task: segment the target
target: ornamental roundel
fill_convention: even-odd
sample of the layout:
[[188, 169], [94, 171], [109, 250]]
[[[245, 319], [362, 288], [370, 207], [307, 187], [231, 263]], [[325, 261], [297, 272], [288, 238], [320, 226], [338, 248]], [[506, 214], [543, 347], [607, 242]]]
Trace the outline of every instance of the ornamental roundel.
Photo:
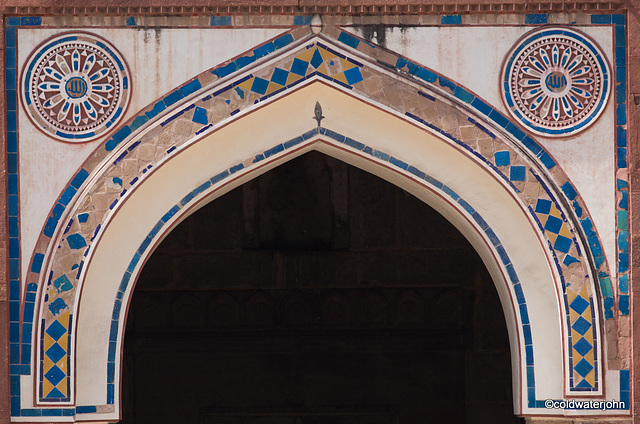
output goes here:
[[504, 99], [510, 113], [533, 132], [539, 135], [554, 137], [572, 136], [593, 123], [604, 109], [610, 90], [609, 68], [603, 54], [594, 43], [583, 34], [567, 28], [547, 28], [528, 33], [512, 50], [507, 57], [501, 80]]
[[130, 79], [127, 67], [123, 59], [114, 47], [105, 40], [95, 35], [84, 33], [65, 33], [49, 40], [33, 52], [28, 60], [22, 79], [23, 101], [30, 117], [36, 126], [57, 139], [70, 142], [82, 142], [92, 140], [103, 135], [123, 116], [129, 101], [129, 91]]

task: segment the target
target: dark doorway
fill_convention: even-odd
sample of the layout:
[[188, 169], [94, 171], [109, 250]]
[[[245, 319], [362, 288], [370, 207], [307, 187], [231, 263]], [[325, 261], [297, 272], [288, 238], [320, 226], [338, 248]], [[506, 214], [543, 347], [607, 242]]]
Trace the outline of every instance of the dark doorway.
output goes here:
[[319, 153], [308, 153], [259, 177], [203, 207], [177, 227], [156, 250], [144, 268], [134, 292], [125, 335], [123, 382], [123, 422], [129, 424], [161, 423], [244, 424], [348, 424], [518, 423], [513, 414], [508, 336], [498, 295], [482, 262], [467, 240], [444, 218], [418, 199], [380, 178]]

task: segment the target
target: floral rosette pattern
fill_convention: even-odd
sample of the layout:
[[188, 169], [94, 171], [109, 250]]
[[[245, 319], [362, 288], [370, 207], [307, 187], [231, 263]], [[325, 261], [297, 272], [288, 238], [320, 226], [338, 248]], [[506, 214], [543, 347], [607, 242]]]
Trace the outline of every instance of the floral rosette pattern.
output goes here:
[[129, 73], [124, 61], [116, 49], [104, 40], [94, 35], [82, 33], [66, 33], [49, 40], [42, 46], [33, 52], [23, 75], [23, 102], [33, 123], [48, 134], [60, 140], [75, 142], [88, 141], [99, 137], [108, 130], [121, 118], [129, 100]]
[[603, 55], [594, 43], [585, 36], [573, 30], [563, 28], [547, 29], [528, 34], [510, 53], [503, 69], [502, 86], [504, 100], [511, 114], [535, 134], [554, 137], [570, 136], [584, 130], [596, 120], [606, 105], [610, 89], [608, 65]]

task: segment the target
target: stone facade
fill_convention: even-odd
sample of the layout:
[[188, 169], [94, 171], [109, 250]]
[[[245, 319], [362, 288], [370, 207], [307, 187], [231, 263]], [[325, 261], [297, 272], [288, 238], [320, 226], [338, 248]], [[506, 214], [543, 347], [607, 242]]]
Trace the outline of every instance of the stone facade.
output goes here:
[[[506, 320], [511, 353], [513, 409], [530, 422], [631, 422], [637, 403], [633, 385], [639, 345], [634, 334], [634, 219], [639, 74], [637, 5], [633, 2], [505, 2], [368, 5], [287, 3], [190, 6], [163, 3], [103, 6], [89, 2], [48, 5], [13, 2], [4, 3], [2, 98], [4, 182], [0, 248], [4, 249], [0, 307], [8, 319], [1, 332], [0, 357], [9, 373], [0, 383], [0, 422], [114, 421], [135, 416], [123, 410], [123, 352], [126, 318], [137, 276], [165, 236], [201, 206], [282, 163], [314, 150], [353, 164], [387, 180], [421, 199], [454, 224], [479, 254], [496, 286]], [[350, 231], [335, 228], [351, 202], [329, 194], [333, 217], [312, 232], [318, 245], [349, 249]], [[472, 409], [482, 410], [482, 399], [470, 385], [461, 391]], [[270, 239], [264, 222], [261, 235], [243, 234], [243, 246]], [[566, 402], [599, 402], [583, 410]], [[223, 419], [212, 409], [206, 419]], [[272, 234], [297, 230], [282, 228]]]

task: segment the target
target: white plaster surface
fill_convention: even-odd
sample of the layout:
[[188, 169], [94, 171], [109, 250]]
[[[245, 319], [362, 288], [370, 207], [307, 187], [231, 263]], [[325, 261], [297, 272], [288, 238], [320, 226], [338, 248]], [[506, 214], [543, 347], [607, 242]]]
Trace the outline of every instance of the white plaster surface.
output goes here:
[[[135, 115], [142, 109], [200, 73], [240, 54], [287, 30], [285, 29], [228, 29], [208, 28], [204, 29], [78, 28], [77, 30], [90, 32], [106, 39], [121, 53], [128, 65], [131, 76], [131, 101], [121, 123]], [[21, 274], [24, 278], [37, 239], [54, 204], [72, 177], [89, 155], [105, 138], [82, 144], [70, 144], [52, 140], [34, 127], [21, 104], [19, 108], [19, 150], [21, 242]], [[17, 35], [19, 75], [32, 50], [47, 39], [70, 29], [19, 28]]]
[[[537, 27], [527, 26], [481, 26], [451, 27], [432, 27], [388, 28], [385, 35], [385, 47], [433, 70], [474, 92], [493, 107], [510, 116], [503, 102], [500, 87], [500, 78], [503, 61], [521, 37]], [[574, 184], [585, 202], [601, 238], [612, 276], [615, 277], [617, 269], [616, 265], [615, 180], [615, 157], [614, 92], [609, 97], [609, 104], [596, 123], [587, 130], [574, 137], [566, 139], [548, 139], [537, 136], [532, 137], [541, 143], [560, 165]], [[571, 27], [588, 34], [598, 45], [608, 59], [610, 66], [613, 62], [613, 43], [611, 26], [576, 26]], [[358, 28], [345, 28], [362, 37], [362, 30]], [[610, 73], [610, 81], [615, 78]]]
[[[125, 120], [173, 89], [203, 71], [240, 54], [258, 44], [281, 33], [284, 29], [163, 29], [125, 28], [117, 29], [92, 28], [84, 29], [107, 39], [121, 52], [128, 64], [132, 79], [131, 100]], [[385, 46], [430, 68], [475, 92], [493, 106], [506, 113], [501, 97], [499, 82], [502, 61], [519, 38], [534, 27], [525, 26], [421, 27], [387, 29]], [[103, 140], [73, 145], [50, 140], [33, 126], [23, 110], [19, 106], [20, 155], [20, 178], [22, 273], [24, 277], [36, 241], [51, 208], [70, 179], [85, 159]], [[572, 139], [536, 139], [548, 150], [569, 176], [584, 199], [599, 232], [613, 275], [615, 275], [615, 165], [614, 110], [611, 99], [609, 106], [594, 126]], [[31, 51], [44, 40], [62, 31], [55, 29], [19, 28], [18, 33], [18, 65], [20, 70]], [[575, 27], [590, 35], [608, 57], [612, 58], [612, 36], [610, 27]], [[354, 27], [353, 32], [363, 35]]]
[[[119, 203], [117, 213], [100, 236], [98, 244], [93, 248], [83, 278], [84, 284], [76, 322], [77, 354], [77, 405], [101, 404], [105, 399], [106, 372], [105, 367], [113, 303], [120, 281], [136, 249], [161, 216], [187, 193], [213, 175], [264, 150], [307, 131], [315, 126], [310, 114], [317, 100], [321, 102], [325, 119], [323, 125], [424, 169], [457, 192], [474, 206], [494, 230], [509, 253], [522, 285], [529, 307], [535, 358], [537, 394], [541, 397], [561, 398], [563, 394], [562, 340], [555, 288], [545, 252], [529, 219], [501, 183], [459, 151], [411, 124], [321, 84], [313, 84], [283, 98], [271, 105], [244, 116], [188, 148], [176, 153], [168, 162], [138, 184], [136, 190], [129, 192], [127, 200]], [[469, 238], [483, 258], [496, 282], [496, 287], [503, 302], [514, 296], [509, 285], [504, 283], [503, 270], [477, 231], [461, 214], [436, 195], [394, 172], [382, 169], [368, 161], [354, 159], [352, 163], [374, 172], [425, 200], [449, 219]], [[513, 350], [514, 372], [523, 373], [526, 369], [524, 359], [519, 361], [517, 345], [524, 350], [524, 342], [516, 334], [516, 318], [511, 305], [508, 301], [504, 306]], [[124, 299], [125, 304], [131, 293], [130, 289]], [[117, 366], [116, 382], [120, 372]]]

